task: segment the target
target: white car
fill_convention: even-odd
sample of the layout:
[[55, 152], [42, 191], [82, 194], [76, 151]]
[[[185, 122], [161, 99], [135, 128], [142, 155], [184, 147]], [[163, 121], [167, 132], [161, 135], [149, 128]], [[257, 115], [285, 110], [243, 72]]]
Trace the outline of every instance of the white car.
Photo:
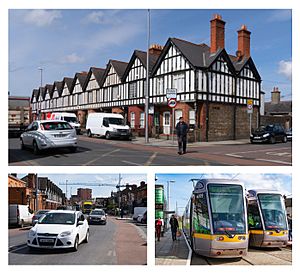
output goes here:
[[78, 251], [78, 245], [83, 242], [88, 242], [89, 238], [89, 226], [87, 221], [81, 211], [57, 210], [51, 210], [44, 215], [35, 225], [28, 233], [27, 244], [30, 248], [62, 249], [66, 248], [70, 248], [74, 251]]
[[68, 122], [59, 120], [41, 120], [32, 122], [27, 128], [24, 133], [21, 134], [20, 139], [21, 145], [21, 149], [24, 149], [26, 147], [32, 147], [35, 154], [37, 154], [42, 150], [53, 148], [69, 148], [73, 152], [75, 152], [77, 148], [77, 138], [76, 131]]

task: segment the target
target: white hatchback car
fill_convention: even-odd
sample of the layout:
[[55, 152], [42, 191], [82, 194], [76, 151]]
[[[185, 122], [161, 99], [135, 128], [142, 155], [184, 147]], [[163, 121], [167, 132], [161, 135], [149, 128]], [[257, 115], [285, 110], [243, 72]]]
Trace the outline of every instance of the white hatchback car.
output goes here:
[[83, 242], [88, 242], [89, 238], [89, 226], [87, 221], [81, 211], [57, 210], [51, 210], [44, 215], [30, 230], [28, 233], [27, 244], [30, 248], [38, 248], [55, 249], [70, 248], [74, 251], [78, 251], [78, 245]]
[[77, 138], [76, 131], [68, 122], [59, 120], [41, 120], [32, 122], [27, 128], [24, 133], [21, 134], [20, 139], [21, 145], [21, 149], [24, 149], [26, 147], [32, 147], [35, 154], [38, 154], [41, 150], [53, 148], [70, 148], [71, 152], [75, 152], [77, 148]]

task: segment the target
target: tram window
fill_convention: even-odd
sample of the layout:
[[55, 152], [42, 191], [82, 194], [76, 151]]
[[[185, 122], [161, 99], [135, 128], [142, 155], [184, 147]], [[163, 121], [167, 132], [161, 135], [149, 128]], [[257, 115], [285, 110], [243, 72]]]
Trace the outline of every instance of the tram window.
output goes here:
[[195, 195], [193, 214], [193, 227], [196, 233], [199, 233], [210, 234], [210, 224], [208, 210], [206, 194], [203, 193], [196, 196]]
[[248, 207], [248, 221], [249, 229], [262, 229], [262, 225], [260, 216], [258, 206], [255, 204], [249, 204]]

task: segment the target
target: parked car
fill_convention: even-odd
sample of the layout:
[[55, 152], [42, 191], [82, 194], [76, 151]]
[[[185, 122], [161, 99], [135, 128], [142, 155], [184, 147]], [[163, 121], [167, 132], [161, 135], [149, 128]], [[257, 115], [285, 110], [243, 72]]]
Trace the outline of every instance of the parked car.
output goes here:
[[32, 226], [34, 226], [43, 215], [50, 211], [51, 210], [42, 209], [44, 210], [39, 210], [33, 215], [32, 220]]
[[290, 128], [286, 131], [287, 139], [288, 141], [292, 141], [292, 128]]
[[55, 112], [51, 114], [50, 119], [53, 120], [62, 120], [68, 122], [72, 127], [76, 129], [76, 133], [79, 134], [80, 134], [81, 130], [80, 128], [80, 124], [77, 118], [76, 114], [72, 113], [64, 112]]
[[133, 215], [132, 217], [134, 221], [137, 221], [138, 217], [141, 215], [143, 216], [146, 212], [147, 211], [147, 207], [136, 207], [135, 206]]
[[251, 143], [259, 142], [260, 143], [267, 142], [273, 144], [277, 142], [287, 142], [287, 136], [285, 131], [283, 127], [279, 124], [271, 124], [273, 125], [261, 126], [257, 129], [250, 135], [250, 139]]
[[34, 154], [38, 154], [42, 150], [53, 148], [70, 148], [71, 152], [75, 152], [77, 148], [77, 139], [76, 130], [67, 122], [59, 120], [42, 120], [40, 121], [35, 121], [30, 124], [20, 138], [21, 145], [21, 149], [24, 149], [26, 147], [32, 147]]
[[107, 222], [107, 216], [103, 209], [95, 209], [91, 211], [88, 217], [88, 220], [89, 224], [93, 224], [95, 223], [100, 224], [104, 224], [104, 226]]
[[121, 114], [107, 113], [92, 113], [88, 115], [86, 126], [87, 134], [90, 138], [94, 135], [105, 136], [106, 139], [117, 138], [131, 139], [131, 130], [129, 126], [125, 124], [124, 118]]
[[59, 249], [70, 248], [74, 251], [77, 251], [80, 243], [85, 242], [87, 243], [89, 239], [89, 226], [87, 221], [84, 216], [80, 211], [58, 210], [53, 210], [46, 213], [35, 225], [28, 233], [27, 242], [28, 247], [31, 248]]
[[31, 225], [33, 215], [28, 205], [12, 204], [9, 205], [9, 209], [8, 218], [9, 226], [18, 226], [23, 227], [26, 225]]
[[137, 222], [145, 224], [147, 223], [147, 211], [143, 214], [139, 214], [137, 218]]

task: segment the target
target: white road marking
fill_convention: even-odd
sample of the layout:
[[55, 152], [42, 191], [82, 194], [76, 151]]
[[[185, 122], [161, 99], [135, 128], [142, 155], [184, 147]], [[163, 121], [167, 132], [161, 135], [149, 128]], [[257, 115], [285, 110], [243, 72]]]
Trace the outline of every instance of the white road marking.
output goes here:
[[153, 161], [157, 155], [157, 152], [154, 152], [150, 157], [146, 163], [145, 162], [145, 166], [147, 166], [151, 165]]
[[189, 243], [188, 242], [184, 233], [183, 231], [182, 234], [187, 245], [189, 252], [186, 264], [188, 266], [192, 265], [191, 264], [192, 250]]
[[292, 163], [290, 162], [281, 161], [277, 160], [263, 159], [256, 159], [254, 160], [269, 162], [277, 163], [281, 164], [292, 165]]
[[122, 160], [123, 163], [126, 163], [132, 165], [138, 166], [142, 166], [142, 164], [137, 163], [129, 161]]
[[101, 156], [88, 162], [84, 164], [82, 164], [82, 166], [86, 166], [89, 165], [94, 162], [102, 158], [112, 154], [121, 150], [122, 149], [116, 149], [112, 151], [101, 155]]
[[244, 157], [239, 155], [233, 154], [226, 154], [224, 155], [238, 158], [244, 158]]

